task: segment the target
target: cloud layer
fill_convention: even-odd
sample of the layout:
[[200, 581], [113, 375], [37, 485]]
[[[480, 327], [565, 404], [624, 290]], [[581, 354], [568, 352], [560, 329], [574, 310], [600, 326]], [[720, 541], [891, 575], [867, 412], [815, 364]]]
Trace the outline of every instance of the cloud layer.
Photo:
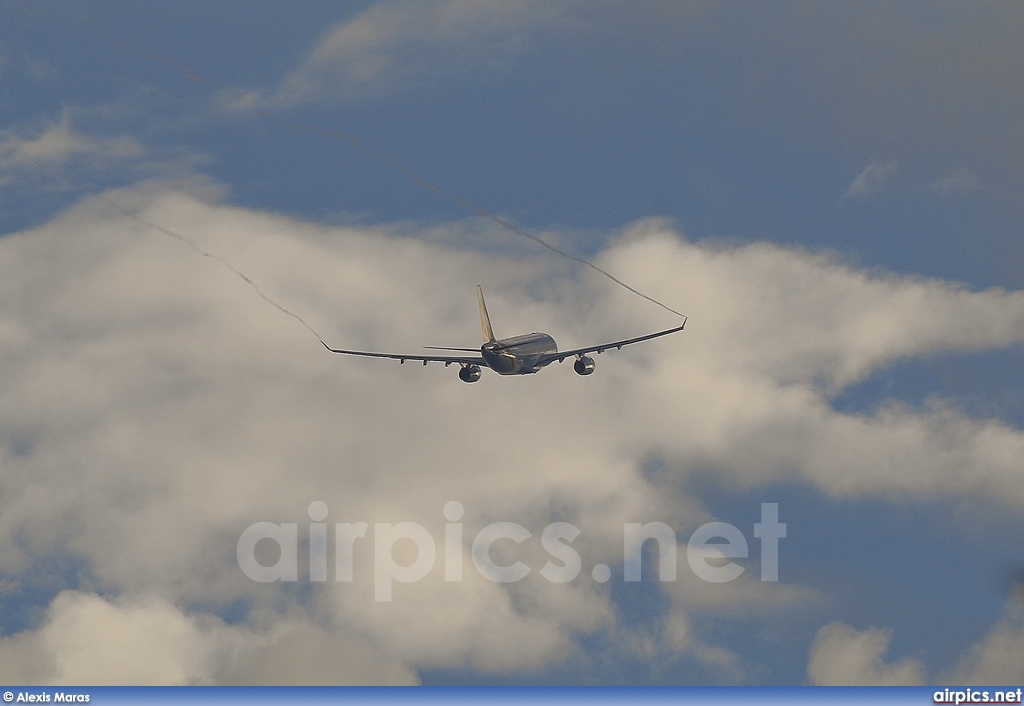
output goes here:
[[942, 683], [977, 685], [1019, 682], [1024, 674], [1024, 660], [1021, 649], [1024, 644], [1024, 617], [1019, 606], [1011, 605], [986, 635], [966, 648], [953, 669], [930, 678], [926, 677], [924, 666], [917, 660], [909, 657], [889, 663], [885, 658], [892, 636], [891, 632], [878, 628], [859, 630], [840, 622], [832, 623], [821, 628], [811, 649], [808, 676], [809, 683], [819, 685], [917, 685], [927, 683]]
[[867, 165], [852, 183], [841, 199], [845, 200], [854, 197], [866, 196], [881, 191], [885, 184], [897, 171], [897, 164], [894, 160], [884, 164], [874, 161]]
[[[898, 360], [949, 350], [982, 351], [1024, 341], [1024, 292], [971, 292], [945, 282], [869, 273], [808, 252], [762, 244], [723, 249], [689, 242], [661, 221], [643, 221], [626, 230], [598, 256], [603, 267], [691, 315], [685, 334], [599, 356], [596, 375], [581, 379], [565, 364], [522, 379], [486, 374], [475, 386], [459, 383], [455, 370], [331, 356], [297, 323], [269, 306], [222, 266], [90, 199], [37, 229], [0, 239], [1, 358], [0, 574], [13, 579], [55, 564], [82, 565], [76, 585], [24, 610], [41, 616], [0, 641], [0, 679], [13, 682], [245, 683], [294, 677], [321, 683], [415, 683], [421, 670], [470, 668], [488, 674], [536, 672], [581, 655], [584, 637], [636, 655], [700, 661], [740, 681], [750, 668], [691, 619], [721, 611], [795, 610], [817, 595], [799, 584], [761, 584], [753, 570], [714, 592], [689, 573], [682, 549], [679, 582], [660, 586], [668, 605], [654, 627], [631, 624], [590, 568], [604, 562], [622, 582], [622, 523], [659, 521], [674, 527], [681, 540], [713, 516], [682, 489], [685, 478], [709, 468], [748, 488], [784, 479], [817, 488], [827, 495], [909, 499], [983, 497], [1021, 513], [1024, 433], [996, 419], [973, 419], [939, 402], [921, 409], [890, 405], [865, 416], [838, 413], [830, 402], [841, 390]], [[664, 312], [594, 276], [575, 274], [543, 255], [512, 260], [385, 227], [332, 228], [215, 203], [210, 189], [192, 194], [153, 185], [109, 194], [119, 205], [199, 242], [253, 278], [265, 292], [301, 315], [333, 346], [414, 352], [422, 345], [474, 346], [479, 336], [472, 285], [483, 283], [498, 336], [545, 329], [565, 348], [640, 334], [667, 325]], [[311, 501], [328, 506], [327, 523], [367, 522], [368, 537], [356, 541], [352, 582], [258, 584], [244, 577], [234, 558], [239, 534], [254, 522], [298, 523], [303, 547]], [[422, 582], [395, 585], [391, 603], [374, 602], [374, 523], [419, 522], [437, 538], [439, 560]], [[834, 627], [820, 634], [812, 659], [812, 680], [909, 679], [919, 674], [914, 663], [883, 664], [884, 635]], [[469, 544], [484, 525], [515, 521], [534, 533], [524, 544], [494, 546], [533, 569], [521, 583], [493, 584], [473, 570]], [[542, 579], [541, 530], [555, 520], [579, 527], [583, 573], [564, 585]], [[463, 503], [463, 542], [444, 546], [444, 505], [452, 499]], [[832, 656], [850, 648], [862, 655], [858, 674], [834, 672]], [[159, 669], [137, 664], [120, 651], [137, 644], [136, 654], [162, 654]], [[448, 243], [471, 240], [479, 224], [449, 224]], [[462, 582], [444, 581], [447, 554], [464, 568]], [[104, 633], [106, 649], [88, 649], [89, 636]], [[658, 458], [665, 472], [652, 477], [644, 468]]]

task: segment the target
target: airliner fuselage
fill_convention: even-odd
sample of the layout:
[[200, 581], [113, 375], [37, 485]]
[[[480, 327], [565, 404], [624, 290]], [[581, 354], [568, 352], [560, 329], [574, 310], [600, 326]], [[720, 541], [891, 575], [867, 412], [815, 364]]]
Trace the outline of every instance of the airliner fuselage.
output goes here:
[[557, 353], [557, 344], [549, 334], [535, 332], [484, 343], [481, 349], [481, 355], [489, 368], [502, 375], [528, 374], [537, 372], [543, 367], [553, 362], [552, 356]]

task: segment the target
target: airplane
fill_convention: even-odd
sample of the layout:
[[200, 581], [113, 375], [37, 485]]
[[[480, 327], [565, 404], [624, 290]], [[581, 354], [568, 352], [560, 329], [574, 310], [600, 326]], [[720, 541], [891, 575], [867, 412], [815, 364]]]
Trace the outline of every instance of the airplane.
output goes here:
[[[686, 316], [681, 326], [633, 338], [560, 352], [554, 339], [549, 334], [536, 332], [500, 339], [495, 339], [486, 307], [481, 285], [477, 285], [477, 290], [483, 336], [485, 341], [479, 350], [479, 355], [458, 355], [454, 356], [381, 353], [330, 348], [325, 342], [321, 341], [328, 351], [339, 354], [399, 360], [403, 364], [408, 360], [421, 361], [424, 366], [431, 362], [441, 362], [448, 366], [455, 363], [460, 364], [459, 377], [463, 382], [472, 383], [480, 379], [484, 366], [501, 375], [515, 375], [532, 374], [555, 361], [562, 362], [569, 357], [576, 357], [573, 366], [576, 373], [585, 376], [594, 372], [596, 365], [594, 359], [587, 354], [595, 352], [599, 354], [611, 348], [620, 349], [624, 346], [682, 331], [686, 323]], [[476, 353], [478, 349], [425, 346], [427, 349]]]

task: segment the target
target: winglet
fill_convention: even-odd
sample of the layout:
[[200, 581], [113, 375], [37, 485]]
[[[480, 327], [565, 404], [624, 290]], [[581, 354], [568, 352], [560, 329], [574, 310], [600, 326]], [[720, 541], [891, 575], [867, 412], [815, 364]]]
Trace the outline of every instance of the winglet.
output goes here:
[[480, 312], [482, 331], [486, 342], [493, 342], [495, 339], [487, 311], [481, 286], [477, 284], [479, 306]]

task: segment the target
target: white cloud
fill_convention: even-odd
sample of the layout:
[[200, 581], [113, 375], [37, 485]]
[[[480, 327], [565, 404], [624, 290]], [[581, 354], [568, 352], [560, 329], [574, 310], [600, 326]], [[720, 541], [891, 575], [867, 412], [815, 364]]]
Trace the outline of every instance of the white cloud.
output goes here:
[[[58, 120], [45, 116], [20, 126], [0, 131], [0, 170], [6, 173], [0, 175], [0, 205], [17, 204], [22, 212], [30, 212], [41, 203], [47, 212], [54, 208], [50, 198], [55, 194], [72, 194], [83, 190], [94, 191], [97, 179], [140, 182], [148, 177], [158, 178], [164, 188], [174, 179], [185, 190], [197, 184], [209, 184], [209, 180], [195, 171], [210, 160], [209, 156], [181, 146], [168, 146], [152, 149], [130, 136], [94, 134], [75, 128], [71, 110], [64, 110]], [[75, 113], [87, 113], [92, 109], [82, 109]]]
[[938, 192], [944, 195], [965, 194], [971, 194], [983, 189], [983, 183], [966, 167], [952, 172], [930, 184], [925, 189]]
[[0, 679], [7, 683], [59, 685], [189, 685], [218, 683], [241, 684], [417, 684], [414, 673], [361, 641], [331, 635], [301, 619], [283, 619], [269, 632], [262, 633], [243, 627], [231, 627], [214, 616], [184, 612], [166, 601], [152, 596], [129, 601], [110, 601], [95, 594], [69, 590], [61, 592], [51, 604], [39, 629], [0, 639]]
[[842, 201], [854, 197], [866, 196], [879, 192], [887, 181], [896, 173], [898, 163], [894, 160], [884, 164], [874, 161], [868, 164], [856, 178], [842, 197]]
[[986, 636], [966, 650], [952, 673], [944, 676], [942, 680], [949, 683], [971, 684], [1016, 683], [1024, 682], [1024, 611], [1018, 603], [1008, 606], [1006, 613], [995, 623]]
[[[383, 90], [442, 73], [464, 73], [484, 67], [499, 67], [508, 63], [525, 49], [537, 35], [556, 30], [568, 6], [565, 2], [536, 2], [532, 0], [432, 0], [428, 2], [392, 2], [376, 4], [354, 18], [330, 29], [300, 67], [289, 75], [265, 102], [278, 106], [319, 100], [350, 97]], [[236, 95], [230, 101], [236, 104], [251, 103], [255, 94], [240, 98]]]
[[[473, 386], [459, 382], [454, 370], [330, 356], [302, 326], [275, 310], [218, 264], [90, 199], [40, 229], [0, 239], [0, 445], [0, 574], [32, 572], [34, 563], [70, 554], [83, 563], [110, 600], [75, 593], [55, 601], [43, 626], [3, 639], [29, 681], [63, 678], [178, 681], [244, 681], [289, 671], [295, 644], [336, 645], [354, 665], [381, 664], [374, 680], [408, 682], [423, 668], [462, 668], [523, 674], [572, 658], [581, 634], [620, 638], [639, 654], [661, 647], [742, 674], [735, 655], [693, 626], [696, 612], [745, 615], [798, 609], [817, 596], [798, 585], [765, 586], [749, 575], [721, 590], [686, 579], [666, 588], [672, 610], [655, 636], [621, 624], [606, 586], [591, 581], [589, 571], [599, 561], [621, 573], [623, 522], [662, 521], [686, 533], [712, 517], [680, 488], [693, 470], [715, 468], [727, 482], [754, 487], [783, 477], [833, 494], [921, 499], [975, 495], [1024, 509], [1020, 480], [1024, 433], [997, 420], [976, 420], [946, 409], [887, 408], [873, 415], [842, 415], [830, 406], [831, 395], [895, 360], [945, 350], [982, 350], [1024, 341], [1024, 292], [970, 292], [940, 281], [873, 275], [803, 252], [763, 244], [722, 250], [688, 243], [656, 222], [640, 223], [600, 255], [601, 264], [644, 291], [685, 309], [691, 318], [683, 335], [599, 356], [597, 374], [579, 379], [566, 364], [512, 380], [488, 374]], [[333, 345], [397, 351], [428, 345], [473, 345], [479, 337], [473, 285], [484, 283], [494, 325], [504, 334], [547, 329], [567, 348], [671, 325], [664, 313], [598, 278], [572, 279], [548, 257], [507, 259], [376, 228], [330, 228], [207, 202], [151, 184], [110, 194], [118, 203], [228, 259], [282, 304], [301, 314]], [[247, 580], [234, 561], [237, 538], [254, 521], [309, 523], [306, 509], [313, 499], [328, 503], [328, 523], [368, 521], [371, 536], [357, 542], [353, 583], [327, 582], [303, 593]], [[516, 521], [534, 532], [517, 554], [535, 573], [521, 584], [497, 585], [477, 576], [463, 546], [464, 581], [443, 581], [443, 507], [451, 499], [463, 503], [466, 539], [492, 521]], [[423, 582], [396, 585], [392, 603], [373, 602], [373, 523], [420, 522], [438, 539], [438, 562]], [[78, 616], [100, 616], [125, 633], [145, 622], [155, 650], [166, 650], [165, 671], [110, 673], [104, 663], [74, 659], [71, 641], [56, 649], [50, 635], [71, 635]], [[536, 535], [556, 518], [581, 528], [582, 576], [567, 584], [550, 584], [535, 574], [547, 559]], [[302, 679], [328, 681], [349, 674], [311, 648]], [[242, 624], [228, 626], [186, 606], [252, 605]], [[173, 638], [210, 657], [198, 663], [169, 644]], [[647, 478], [642, 470], [651, 457], [664, 460], [664, 474]]]
[[45, 164], [60, 164], [76, 157], [88, 157], [106, 162], [138, 159], [147, 156], [147, 150], [132, 137], [90, 137], [74, 131], [71, 125], [70, 112], [65, 109], [59, 122], [46, 120], [41, 131], [33, 137], [22, 137], [12, 130], [0, 130], [0, 166], [9, 167], [17, 163], [25, 166], [25, 155]]
[[891, 634], [884, 630], [873, 628], [861, 631], [841, 623], [832, 623], [821, 628], [812, 647], [808, 675], [809, 681], [816, 685], [918, 685], [923, 683], [922, 666], [918, 661], [908, 658], [892, 664], [885, 662], [884, 657], [891, 639]]
[[39, 630], [0, 639], [0, 678], [9, 683], [87, 684], [184, 684], [209, 682], [219, 646], [217, 632], [223, 632], [223, 626], [214, 618], [207, 624], [200, 618], [185, 615], [164, 601], [154, 600], [125, 605], [115, 605], [94, 594], [64, 591], [54, 599]]
[[329, 632], [305, 619], [281, 620], [268, 635], [253, 636], [238, 650], [232, 663], [217, 679], [220, 684], [293, 685], [419, 685], [419, 679], [407, 665], [364, 640]]
[[1024, 613], [1019, 605], [1012, 602], [983, 638], [965, 648], [953, 669], [933, 679], [927, 679], [922, 665], [917, 659], [907, 658], [894, 663], [887, 663], [884, 658], [892, 637], [891, 632], [878, 627], [861, 631], [839, 622], [829, 624], [820, 629], [811, 650], [807, 676], [811, 683], [822, 685], [913, 685], [927, 682], [972, 685], [1016, 683], [1024, 680]]

